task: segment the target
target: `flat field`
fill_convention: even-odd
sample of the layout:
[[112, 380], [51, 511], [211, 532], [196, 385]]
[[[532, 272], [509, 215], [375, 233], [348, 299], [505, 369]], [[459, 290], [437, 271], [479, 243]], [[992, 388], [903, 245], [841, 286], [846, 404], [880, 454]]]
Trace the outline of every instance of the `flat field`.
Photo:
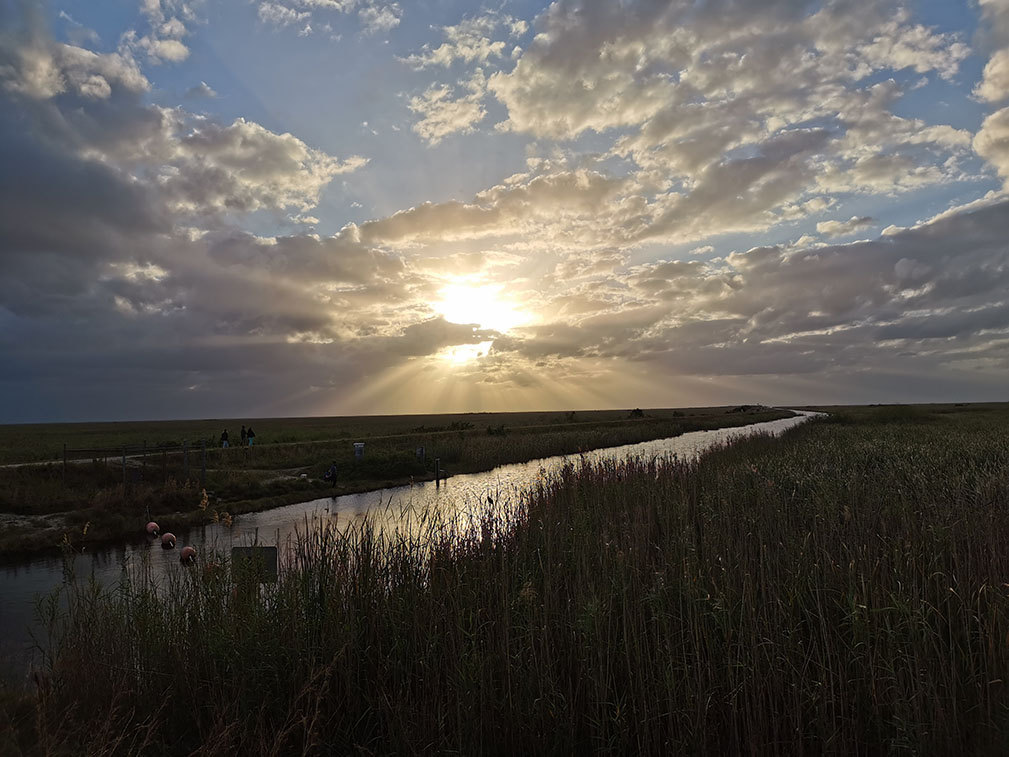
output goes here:
[[[170, 513], [175, 524], [192, 523], [310, 499], [314, 497], [388, 487], [433, 478], [436, 462], [449, 474], [487, 470], [502, 464], [678, 435], [686, 431], [741, 425], [789, 416], [790, 412], [755, 406], [571, 412], [226, 420], [0, 426], [0, 511], [0, 556], [58, 547], [64, 535], [79, 546], [139, 534], [146, 519]], [[239, 430], [243, 422], [257, 431], [254, 447], [240, 447]], [[334, 459], [339, 469], [336, 489], [320, 477]], [[233, 446], [222, 450], [217, 439], [226, 427]], [[365, 443], [363, 460], [355, 460], [353, 442]], [[68, 447], [68, 462], [63, 464], [63, 444]], [[210, 507], [200, 508], [206, 490]], [[417, 453], [419, 446], [426, 450], [422, 460]]]
[[[486, 430], [488, 426], [515, 430], [541, 427], [573, 429], [640, 420], [659, 421], [707, 420], [733, 408], [647, 409], [644, 419], [629, 417], [631, 410], [446, 414], [283, 418], [221, 419], [10, 425], [0, 425], [0, 465], [44, 461], [62, 461], [63, 445], [71, 449], [107, 448], [111, 451], [146, 446], [152, 450], [177, 449], [186, 441], [195, 449], [204, 440], [210, 448], [218, 448], [221, 432], [227, 428], [232, 447], [239, 446], [241, 425], [252, 426], [257, 433], [255, 445], [269, 444], [365, 440], [369, 438], [466, 429]], [[746, 406], [752, 411], [758, 406]]]
[[304, 540], [289, 553], [279, 581], [259, 588], [253, 577], [215, 562], [178, 578], [166, 597], [140, 578], [115, 592], [83, 587], [72, 593], [66, 615], [51, 604], [53, 655], [29, 692], [9, 692], [0, 713], [8, 748], [26, 751], [185, 754], [197, 750], [236, 753], [583, 754], [1007, 754], [1009, 745], [1009, 405], [843, 408], [777, 438], [750, 438], [709, 454], [696, 463], [630, 461], [578, 467], [535, 491], [510, 513], [489, 512], [479, 533], [458, 533], [432, 520], [428, 534], [387, 540], [364, 524]]

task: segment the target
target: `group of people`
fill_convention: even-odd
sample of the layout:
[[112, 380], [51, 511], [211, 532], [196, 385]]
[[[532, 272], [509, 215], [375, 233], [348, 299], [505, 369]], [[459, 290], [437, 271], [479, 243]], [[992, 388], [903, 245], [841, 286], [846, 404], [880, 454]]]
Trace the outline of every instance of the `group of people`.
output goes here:
[[[252, 446], [255, 437], [255, 433], [251, 425], [247, 428], [242, 424], [241, 431], [241, 446]], [[229, 448], [229, 432], [225, 428], [220, 437], [221, 444], [222, 448]]]
[[[251, 425], [247, 428], [242, 424], [241, 431], [241, 442], [242, 446], [252, 446], [256, 435]], [[323, 480], [332, 482], [332, 486], [335, 487], [337, 479], [337, 467], [335, 459], [323, 476]], [[224, 429], [220, 437], [221, 446], [224, 448], [229, 448], [229, 433], [227, 429]]]

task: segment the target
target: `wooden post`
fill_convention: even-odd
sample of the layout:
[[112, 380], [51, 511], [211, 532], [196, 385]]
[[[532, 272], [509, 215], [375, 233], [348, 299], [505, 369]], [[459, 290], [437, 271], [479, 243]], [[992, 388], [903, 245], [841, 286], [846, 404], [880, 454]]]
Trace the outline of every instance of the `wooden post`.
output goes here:
[[201, 481], [201, 488], [204, 489], [206, 488], [206, 441], [205, 439], [201, 441], [202, 451], [202, 458]]
[[436, 487], [440, 487], [441, 472], [440, 469], [440, 458], [436, 458], [435, 463], [435, 467]]
[[122, 450], [122, 467], [123, 479], [124, 491], [127, 484], [126, 461], [126, 450], [125, 445]]
[[67, 464], [67, 449], [65, 441], [63, 447], [63, 485], [66, 486]]

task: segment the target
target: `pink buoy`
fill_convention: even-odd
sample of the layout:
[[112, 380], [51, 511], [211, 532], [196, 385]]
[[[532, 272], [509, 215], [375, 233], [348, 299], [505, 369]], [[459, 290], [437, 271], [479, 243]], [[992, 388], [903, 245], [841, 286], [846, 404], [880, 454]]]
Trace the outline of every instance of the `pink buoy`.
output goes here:
[[160, 531], [158, 524], [152, 521], [146, 524], [146, 533], [150, 536], [156, 537], [159, 535]]
[[180, 553], [180, 562], [187, 564], [195, 563], [196, 555], [197, 553], [194, 547], [190, 546], [184, 546]]
[[176, 543], [176, 537], [171, 533], [166, 533], [161, 536], [161, 544], [164, 549], [171, 549], [175, 547]]

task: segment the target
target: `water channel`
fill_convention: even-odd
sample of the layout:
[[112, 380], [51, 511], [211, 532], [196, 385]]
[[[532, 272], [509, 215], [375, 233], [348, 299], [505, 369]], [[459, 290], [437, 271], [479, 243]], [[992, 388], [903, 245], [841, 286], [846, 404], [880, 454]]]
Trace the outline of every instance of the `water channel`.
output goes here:
[[[175, 530], [169, 521], [161, 522], [162, 529], [173, 531], [178, 538], [177, 549], [165, 550], [147, 541], [90, 549], [73, 557], [73, 574], [78, 581], [93, 577], [104, 585], [113, 585], [125, 570], [146, 560], [154, 576], [187, 569], [179, 563], [179, 550], [185, 545], [193, 545], [201, 556], [216, 552], [227, 554], [231, 547], [253, 544], [282, 546], [298, 533], [330, 523], [342, 524], [366, 514], [377, 516], [385, 528], [394, 527], [430, 507], [450, 517], [476, 505], [490, 502], [505, 508], [545, 478], [557, 475], [566, 464], [583, 460], [592, 463], [608, 459], [645, 459], [674, 455], [688, 461], [712, 446], [755, 433], [779, 434], [817, 414], [797, 410], [795, 417], [731, 428], [687, 433], [675, 437], [595, 450], [580, 455], [551, 457], [502, 466], [486, 472], [453, 476], [437, 486], [432, 482], [318, 499], [236, 517], [230, 528], [222, 524]], [[0, 567], [0, 672], [5, 668], [23, 669], [31, 656], [33, 630], [38, 631], [35, 616], [36, 598], [54, 591], [66, 581], [68, 564], [62, 556], [47, 555]]]

